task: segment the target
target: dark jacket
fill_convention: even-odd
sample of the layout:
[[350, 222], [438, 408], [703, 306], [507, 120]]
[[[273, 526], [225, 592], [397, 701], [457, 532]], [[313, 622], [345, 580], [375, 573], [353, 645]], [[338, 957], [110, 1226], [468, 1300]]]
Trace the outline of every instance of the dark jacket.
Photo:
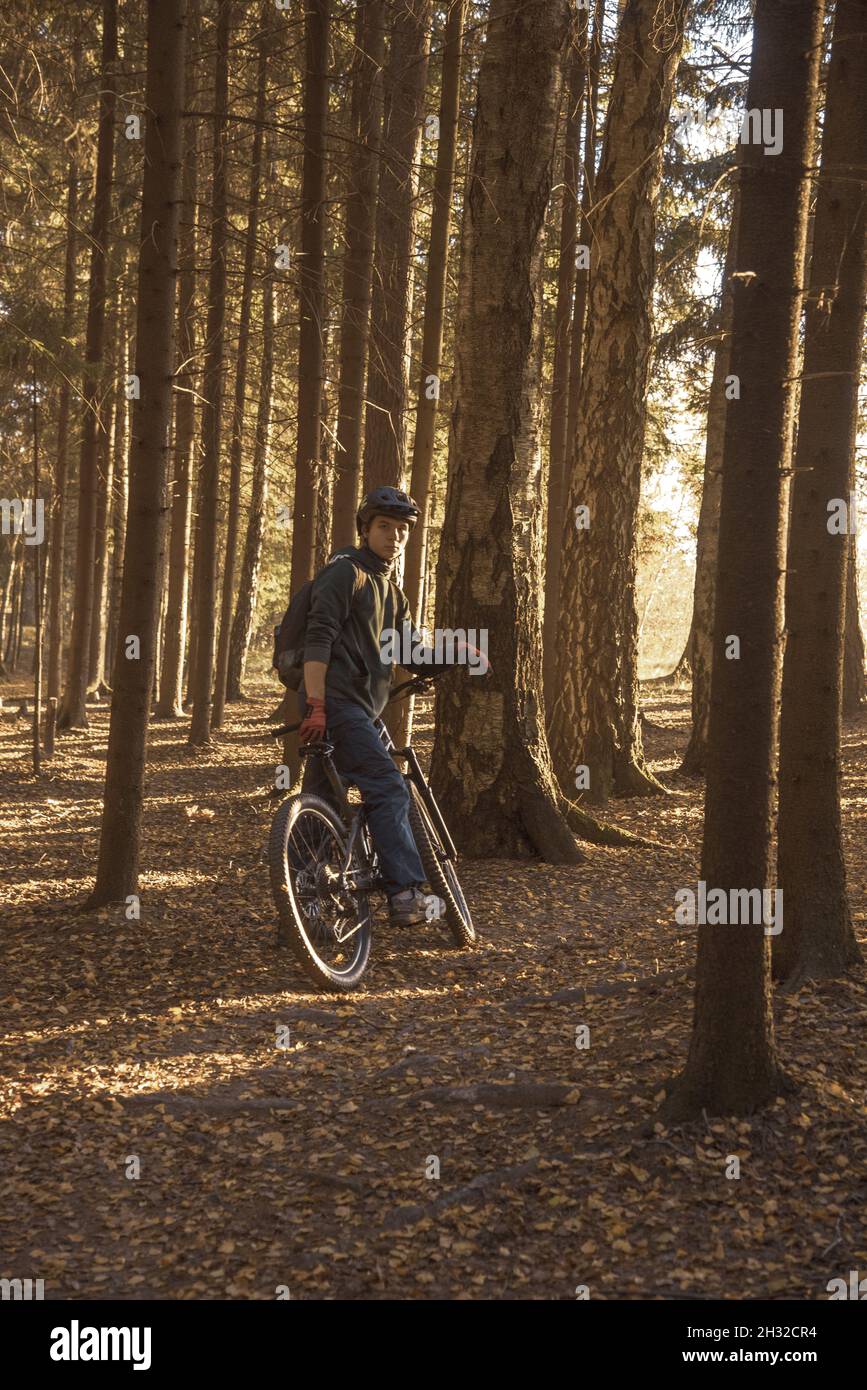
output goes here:
[[[379, 717], [388, 699], [393, 663], [382, 660], [382, 634], [391, 630], [402, 634], [405, 623], [410, 627], [413, 645], [423, 643], [415, 627], [406, 595], [390, 577], [391, 564], [380, 558], [366, 546], [338, 550], [314, 579], [305, 635], [304, 660], [328, 663], [325, 696], [353, 700], [373, 718]], [[445, 665], [419, 655], [411, 664], [434, 671]], [[429, 658], [433, 656], [430, 648], [426, 649]]]

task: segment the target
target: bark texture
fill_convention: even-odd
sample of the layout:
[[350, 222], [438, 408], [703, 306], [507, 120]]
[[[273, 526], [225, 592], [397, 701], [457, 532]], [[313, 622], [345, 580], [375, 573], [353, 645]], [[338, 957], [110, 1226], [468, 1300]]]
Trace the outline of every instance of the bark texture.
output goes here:
[[[550, 723], [552, 751], [562, 787], [573, 786], [577, 766], [590, 769], [585, 799], [602, 805], [612, 793], [647, 793], [661, 789], [645, 767], [638, 718], [636, 578], [637, 552], [636, 528], [645, 430], [645, 401], [651, 337], [651, 310], [655, 269], [655, 205], [660, 184], [664, 139], [682, 41], [686, 0], [664, 5], [657, 0], [627, 0], [621, 21], [601, 159], [595, 190], [588, 331], [563, 523], [557, 675]], [[579, 529], [575, 522], [587, 515], [590, 524]]]
[[301, 254], [298, 274], [299, 298], [298, 414], [290, 591], [294, 593], [313, 573], [316, 511], [320, 461], [325, 327], [325, 248], [326, 180], [325, 146], [328, 106], [329, 0], [310, 0], [305, 15], [305, 74], [303, 111], [304, 143], [301, 222]]
[[94, 595], [94, 571], [99, 433], [101, 428], [102, 375], [106, 304], [106, 259], [111, 200], [117, 84], [117, 0], [104, 0], [102, 15], [102, 42], [100, 88], [100, 105], [94, 206], [90, 237], [90, 266], [83, 399], [84, 410], [79, 465], [79, 488], [74, 601], [69, 666], [57, 721], [57, 728], [88, 727], [85, 704]]
[[[105, 791], [97, 875], [90, 906], [118, 900], [136, 892], [148, 725], [156, 654], [156, 632], [159, 602], [158, 580], [164, 535], [163, 512], [171, 411], [177, 238], [182, 151], [181, 112], [183, 107], [186, 0], [148, 0], [147, 114], [138, 279], [135, 371], [140, 379], [140, 398], [134, 405], [131, 433], [129, 515], [118, 643], [114, 668]], [[130, 646], [131, 639], [138, 639], [138, 650]]]
[[572, 37], [566, 64], [566, 80], [564, 86], [565, 124], [557, 289], [554, 322], [554, 352], [552, 372], [545, 550], [545, 589], [543, 626], [544, 678], [546, 708], [550, 706], [554, 696], [559, 612], [559, 584], [567, 438], [571, 328], [576, 272], [576, 250], [578, 219], [578, 177], [582, 119], [587, 73], [587, 13], [583, 12], [580, 27]]
[[384, 122], [381, 148], [368, 365], [364, 449], [364, 491], [379, 485], [405, 485], [409, 383], [408, 337], [413, 293], [412, 264], [418, 156], [424, 112], [432, 0], [403, 0], [395, 8], [388, 59], [384, 75]]
[[247, 654], [253, 629], [265, 528], [265, 509], [268, 492], [268, 458], [274, 364], [274, 295], [273, 272], [269, 270], [265, 278], [263, 293], [263, 329], [257, 418], [252, 469], [251, 501], [231, 637], [226, 699], [235, 700], [242, 698], [242, 685]]
[[[596, 167], [598, 136], [598, 94], [605, 6], [605, 0], [595, 0], [592, 34], [588, 41], [587, 64], [587, 82], [583, 177], [581, 203], [581, 219], [577, 245], [590, 248], [592, 241], [590, 219], [595, 197]], [[583, 362], [583, 350], [587, 319], [587, 307], [590, 279], [590, 264], [576, 265], [575, 287], [570, 342], [569, 384], [565, 466], [574, 441]]]
[[[784, 111], [783, 148], [772, 157], [762, 144], [739, 144], [740, 208], [736, 257], [731, 368], [741, 381], [741, 399], [729, 403], [725, 433], [701, 878], [709, 891], [762, 890], [769, 887], [782, 624], [781, 579], [784, 567], [784, 470], [790, 466], [794, 384], [798, 362], [798, 331], [809, 186], [807, 175], [813, 136], [823, 12], [822, 0], [796, 0], [782, 7], [776, 0], [757, 0], [746, 109]], [[686, 1067], [665, 1101], [668, 1117], [750, 1112], [766, 1104], [787, 1085], [775, 1051], [770, 983], [770, 955], [764, 924], [756, 921], [731, 925], [699, 924], [694, 1023]]]
[[[165, 628], [156, 712], [159, 717], [172, 719], [183, 717], [183, 666], [189, 615], [189, 581], [195, 435], [195, 409], [197, 335], [196, 257], [197, 235], [196, 230], [199, 145], [199, 125], [196, 117], [186, 116], [183, 126], [183, 158], [178, 255], [179, 259], [173, 472], [170, 494], [170, 534]], [[191, 0], [188, 13], [186, 96], [187, 109], [196, 109], [196, 70], [199, 42], [199, 0]]]
[[831, 526], [828, 506], [847, 499], [853, 484], [867, 274], [864, 186], [852, 178], [852, 168], [867, 169], [867, 0], [837, 0], [829, 67], [806, 318], [803, 378], [800, 397], [785, 588], [786, 637], [781, 710], [778, 876], [784, 895], [785, 924], [773, 947], [774, 974], [789, 981], [836, 976], [861, 959], [850, 914], [843, 849], [840, 792], [841, 715], [847, 567], [850, 537]]
[[559, 809], [542, 718], [540, 601], [542, 578], [541, 460], [539, 434], [541, 230], [550, 190], [561, 59], [569, 27], [568, 5], [535, 0], [516, 8], [507, 0], [493, 0], [480, 72], [459, 284], [454, 401], [450, 432], [449, 485], [437, 567], [437, 626], [486, 629], [493, 672], [481, 678], [459, 669], [438, 686], [432, 780], [458, 844], [468, 855], [541, 856], [552, 862], [577, 862], [582, 856]]
[[253, 295], [255, 260], [258, 238], [266, 108], [269, 50], [272, 39], [270, 27], [272, 8], [267, 2], [263, 7], [260, 26], [256, 104], [247, 213], [247, 221], [235, 366], [235, 386], [229, 454], [229, 489], [225, 535], [220, 624], [212, 714], [212, 728], [222, 727], [226, 695], [233, 604], [236, 591], [235, 582], [236, 556], [240, 523], [241, 473], [251, 313]]
[[859, 713], [867, 700], [867, 674], [865, 670], [865, 645], [860, 615], [856, 538], [851, 536], [849, 546], [849, 561], [847, 573], [847, 591], [845, 617], [844, 669], [843, 688], [843, 713], [848, 716]]
[[[69, 436], [70, 384], [65, 375], [60, 383], [57, 434], [52, 495], [49, 571], [47, 692], [48, 699], [60, 695], [62, 643], [61, 613], [64, 575], [64, 549]], [[64, 269], [63, 337], [66, 342], [71, 338], [74, 320], [78, 237], [78, 166], [76, 146], [73, 141], [70, 147], [67, 171], [66, 242]]]
[[684, 656], [688, 662], [692, 678], [691, 706], [692, 722], [690, 737], [682, 762], [682, 772], [700, 776], [705, 772], [713, 640], [713, 618], [717, 560], [722, 467], [727, 401], [726, 396], [731, 354], [731, 335], [734, 285], [730, 277], [735, 267], [738, 209], [738, 199], [735, 195], [724, 269], [718, 332], [708, 404], [704, 473], [697, 537], [692, 621]]
[[201, 412], [202, 434], [202, 456], [199, 480], [195, 562], [196, 639], [191, 684], [193, 707], [189, 740], [190, 746], [204, 746], [210, 741], [212, 676], [214, 660], [217, 571], [217, 518], [224, 378], [227, 254], [227, 177], [228, 57], [233, 5], [231, 0], [218, 0], [215, 66], [215, 92], [213, 134], [212, 213], [205, 359], [203, 373]]
[[[440, 385], [449, 243], [459, 109], [462, 39], [466, 0], [453, 0], [448, 12], [444, 34], [439, 125], [422, 336], [422, 346], [411, 469], [410, 493], [422, 513], [410, 534], [405, 554], [404, 588], [417, 623], [421, 621], [434, 452]], [[411, 739], [414, 701], [413, 697], [401, 700], [392, 712], [395, 718], [388, 724], [397, 747], [404, 747]]]
[[353, 132], [359, 144], [350, 161], [342, 287], [342, 310], [340, 344], [337, 435], [331, 540], [333, 550], [356, 544], [356, 517], [361, 470], [365, 372], [369, 328], [383, 99], [382, 68], [385, 45], [384, 0], [360, 0], [356, 13], [356, 50], [353, 83]]

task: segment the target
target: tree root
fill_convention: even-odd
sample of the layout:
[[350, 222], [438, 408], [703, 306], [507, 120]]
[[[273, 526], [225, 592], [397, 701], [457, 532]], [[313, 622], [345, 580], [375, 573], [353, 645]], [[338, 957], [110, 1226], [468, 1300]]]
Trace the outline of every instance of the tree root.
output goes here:
[[863, 956], [855, 938], [849, 943], [841, 943], [833, 953], [833, 960], [821, 952], [807, 953], [799, 957], [795, 965], [784, 970], [777, 968], [772, 955], [772, 979], [783, 994], [795, 993], [805, 985], [811, 982], [834, 981], [845, 981], [853, 968], [863, 963]]
[[669, 790], [645, 767], [631, 761], [627, 765], [615, 766], [614, 781], [614, 794], [622, 797], [635, 796], [670, 795]]
[[608, 997], [635, 991], [653, 993], [660, 987], [669, 983], [688, 980], [694, 976], [694, 966], [681, 967], [633, 980], [604, 981], [581, 988], [564, 988], [549, 995], [535, 994], [519, 996], [502, 1006], [507, 1011], [517, 1011], [528, 1004], [585, 1003], [593, 997]]
[[732, 1116], [753, 1114], [769, 1105], [779, 1096], [793, 1095], [798, 1088], [795, 1082], [778, 1064], [763, 1078], [763, 1084], [745, 1085], [742, 1078], [730, 1078], [721, 1087], [715, 1078], [706, 1078], [696, 1073], [688, 1066], [665, 1084], [665, 1098], [660, 1108], [659, 1117], [666, 1124], [690, 1123], [708, 1116]]
[[158, 704], [153, 707], [152, 717], [156, 719], [170, 721], [179, 720], [186, 717], [184, 712], [179, 706], [162, 706]]
[[175, 1094], [168, 1092], [154, 1092], [140, 1095], [136, 1094], [114, 1097], [122, 1103], [141, 1105], [163, 1105], [168, 1108], [199, 1109], [220, 1113], [237, 1112], [258, 1112], [274, 1110], [298, 1110], [299, 1101], [276, 1096], [252, 1098], [244, 1100], [239, 1099]]
[[445, 1195], [435, 1202], [425, 1205], [404, 1205], [386, 1214], [383, 1224], [385, 1228], [392, 1229], [416, 1222], [426, 1217], [435, 1219], [440, 1211], [452, 1205], [470, 1202], [477, 1195], [507, 1184], [512, 1184], [531, 1174], [538, 1167], [538, 1160], [529, 1160], [522, 1163], [480, 1174], [464, 1185]]
[[704, 742], [699, 740], [692, 734], [678, 770], [681, 774], [692, 777], [703, 777], [706, 772], [706, 748]]
[[662, 848], [669, 848], [661, 843], [619, 828], [597, 819], [577, 804], [569, 800], [564, 794], [557, 799], [560, 813], [571, 830], [582, 839], [589, 843], [611, 846], [633, 846]]
[[690, 643], [688, 643], [676, 666], [668, 673], [640, 681], [641, 687], [658, 687], [666, 685], [674, 686], [691, 680], [692, 676], [691, 662], [689, 658]]
[[565, 1083], [534, 1083], [485, 1082], [463, 1087], [432, 1087], [413, 1095], [411, 1099], [415, 1103], [438, 1103], [442, 1105], [484, 1105], [497, 1109], [529, 1108], [534, 1109], [576, 1104], [581, 1094], [576, 1086]]
[[521, 811], [524, 828], [532, 845], [545, 862], [556, 864], [578, 864], [586, 861], [586, 857], [575, 842], [571, 827], [559, 808], [560, 800], [555, 792], [549, 796], [542, 785], [538, 785], [524, 790]]

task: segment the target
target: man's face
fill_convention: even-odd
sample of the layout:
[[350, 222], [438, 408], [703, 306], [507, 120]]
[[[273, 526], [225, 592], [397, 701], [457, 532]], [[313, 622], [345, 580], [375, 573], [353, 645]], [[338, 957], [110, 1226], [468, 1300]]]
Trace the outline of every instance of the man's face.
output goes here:
[[376, 515], [372, 519], [366, 531], [362, 533], [364, 541], [378, 557], [389, 562], [401, 554], [405, 547], [410, 533], [410, 527], [407, 521], [385, 515]]

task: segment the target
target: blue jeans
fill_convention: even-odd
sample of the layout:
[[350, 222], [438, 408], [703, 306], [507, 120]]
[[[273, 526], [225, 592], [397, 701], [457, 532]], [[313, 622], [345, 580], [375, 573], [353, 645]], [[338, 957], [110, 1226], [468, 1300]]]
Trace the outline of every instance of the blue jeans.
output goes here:
[[[334, 746], [333, 761], [339, 773], [358, 786], [366, 809], [369, 828], [378, 855], [386, 893], [390, 896], [424, 882], [426, 877], [408, 820], [409, 795], [404, 778], [383, 745], [373, 722], [361, 707], [348, 700], [329, 698], [326, 705], [328, 736]], [[315, 755], [306, 757], [302, 790], [319, 796], [333, 804], [333, 796], [320, 758]], [[299, 712], [303, 715], [307, 699], [302, 690], [299, 694]]]

